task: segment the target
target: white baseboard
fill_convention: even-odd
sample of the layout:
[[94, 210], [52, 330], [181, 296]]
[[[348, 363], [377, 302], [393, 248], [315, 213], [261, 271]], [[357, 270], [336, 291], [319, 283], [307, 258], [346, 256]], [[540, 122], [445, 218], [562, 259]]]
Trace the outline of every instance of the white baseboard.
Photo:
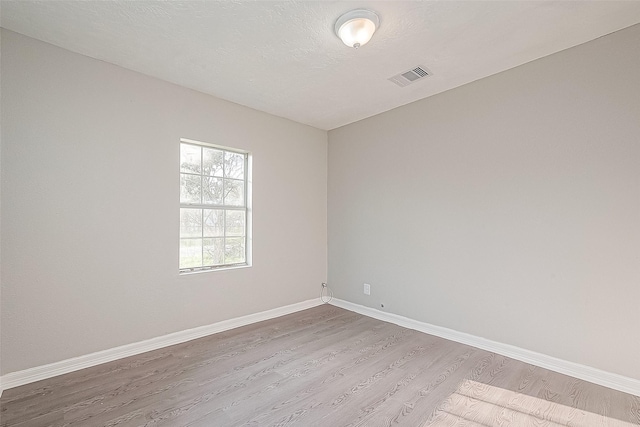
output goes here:
[[318, 299], [313, 299], [265, 311], [178, 332], [89, 354], [53, 363], [6, 374], [0, 377], [0, 395], [4, 390], [93, 366], [188, 341], [239, 327], [289, 314], [317, 306], [323, 303]]
[[[0, 377], [0, 396], [4, 390], [104, 363], [177, 344], [254, 323], [270, 319], [321, 305], [319, 300], [314, 299], [270, 310], [166, 335], [45, 365], [10, 373]], [[627, 377], [506, 344], [501, 343], [450, 329], [426, 323], [334, 298], [330, 304], [374, 318], [485, 350], [587, 381], [624, 392], [640, 396], [640, 380]]]
[[527, 363], [617, 390], [635, 395], [640, 397], [640, 380], [605, 371], [595, 368], [564, 360], [511, 345], [501, 343], [450, 329], [426, 323], [342, 300], [333, 298], [330, 304], [377, 319], [422, 332], [506, 356]]

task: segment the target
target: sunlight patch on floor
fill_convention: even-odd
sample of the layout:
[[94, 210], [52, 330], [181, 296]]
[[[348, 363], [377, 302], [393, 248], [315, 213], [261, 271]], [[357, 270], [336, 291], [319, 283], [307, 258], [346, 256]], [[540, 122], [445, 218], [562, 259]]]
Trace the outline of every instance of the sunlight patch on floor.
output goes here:
[[[460, 385], [451, 395], [437, 407], [423, 427], [432, 426], [440, 427], [461, 425], [482, 427], [509, 426], [596, 426], [629, 427], [633, 424], [604, 415], [576, 408], [555, 402], [471, 380], [465, 380]], [[598, 402], [588, 402], [598, 410]]]

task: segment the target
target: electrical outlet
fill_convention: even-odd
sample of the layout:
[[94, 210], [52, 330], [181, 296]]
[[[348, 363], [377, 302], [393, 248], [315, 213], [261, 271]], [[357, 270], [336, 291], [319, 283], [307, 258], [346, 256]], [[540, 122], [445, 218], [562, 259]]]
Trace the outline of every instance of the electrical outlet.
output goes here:
[[364, 288], [363, 290], [365, 295], [370, 295], [371, 293], [371, 291], [370, 284], [366, 283], [364, 283]]

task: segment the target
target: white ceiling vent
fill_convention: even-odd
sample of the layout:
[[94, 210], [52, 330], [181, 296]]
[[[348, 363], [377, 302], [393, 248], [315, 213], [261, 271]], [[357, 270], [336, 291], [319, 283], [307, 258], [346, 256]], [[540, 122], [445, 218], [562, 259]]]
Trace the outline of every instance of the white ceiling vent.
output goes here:
[[425, 67], [421, 66], [417, 66], [407, 71], [387, 79], [401, 87], [404, 87], [408, 85], [433, 74]]

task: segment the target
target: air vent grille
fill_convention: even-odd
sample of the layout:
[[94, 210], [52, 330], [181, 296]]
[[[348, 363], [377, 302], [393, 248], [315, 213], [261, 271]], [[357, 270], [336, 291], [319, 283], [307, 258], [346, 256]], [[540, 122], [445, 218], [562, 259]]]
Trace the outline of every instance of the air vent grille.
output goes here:
[[394, 83], [401, 87], [404, 87], [419, 80], [432, 74], [426, 67], [421, 66], [417, 66], [405, 72], [399, 74], [388, 79], [389, 80]]

